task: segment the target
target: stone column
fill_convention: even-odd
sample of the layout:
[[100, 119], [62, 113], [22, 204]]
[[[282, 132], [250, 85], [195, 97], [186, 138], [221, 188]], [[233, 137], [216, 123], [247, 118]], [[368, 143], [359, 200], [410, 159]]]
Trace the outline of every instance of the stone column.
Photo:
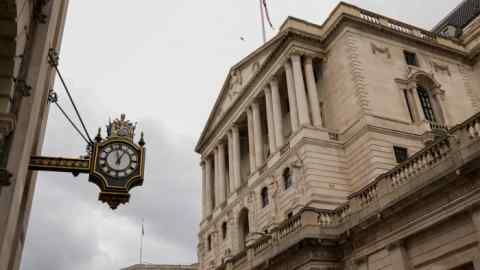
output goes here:
[[295, 91], [296, 93], [295, 86], [293, 76], [293, 71], [291, 65], [289, 61], [287, 61], [284, 67], [285, 69], [287, 85], [288, 97], [290, 112], [291, 124], [292, 128], [292, 132], [294, 132], [298, 130], [299, 124], [298, 116], [297, 103], [296, 96]]
[[255, 151], [254, 134], [253, 130], [254, 128], [253, 119], [253, 115], [251, 107], [250, 106], [247, 110], [248, 133], [249, 150], [249, 154], [250, 174], [252, 174], [256, 169]]
[[308, 104], [303, 76], [302, 68], [301, 59], [300, 55], [292, 55], [291, 57], [293, 69], [293, 74], [295, 85], [296, 94], [299, 120], [299, 125], [307, 125], [305, 126], [311, 125], [310, 117], [308, 108]]
[[392, 269], [393, 270], [407, 270], [409, 269], [408, 264], [408, 258], [406, 254], [406, 252], [402, 243], [398, 242], [393, 244], [388, 247], [391, 261]]
[[215, 196], [214, 191], [214, 184], [212, 170], [212, 161], [210, 157], [207, 157], [205, 163], [205, 169], [206, 185], [205, 189], [206, 193], [206, 216], [207, 216], [211, 215], [213, 207], [214, 197]]
[[234, 168], [233, 151], [233, 139], [232, 130], [229, 130], [227, 134], [228, 144], [228, 162], [229, 174], [229, 178], [230, 186], [229, 184], [230, 189], [229, 192], [231, 193], [235, 191], [236, 189], [236, 185], [234, 177], [234, 171], [233, 166]]
[[202, 219], [205, 219], [207, 216], [207, 195], [206, 190], [207, 186], [206, 171], [206, 166], [204, 161], [203, 160], [200, 164], [200, 165], [202, 169]]
[[220, 189], [220, 184], [219, 169], [218, 147], [215, 147], [214, 152], [214, 191], [215, 195], [214, 199], [214, 208], [216, 208], [220, 203], [220, 196], [221, 198]]
[[277, 148], [275, 137], [275, 129], [273, 117], [272, 98], [271, 92], [269, 88], [266, 88], [264, 91], [265, 95], [266, 107], [267, 120], [268, 136], [270, 153], [273, 154], [276, 152]]
[[233, 174], [234, 178], [233, 182], [235, 186], [235, 189], [238, 189], [241, 185], [242, 180], [241, 179], [241, 162], [240, 143], [240, 139], [239, 128], [235, 125], [232, 129], [232, 148], [233, 152], [232, 156], [233, 164]]
[[276, 145], [278, 149], [284, 145], [283, 126], [283, 116], [280, 99], [278, 81], [275, 79], [273, 79], [270, 84], [271, 88], [272, 102], [273, 116], [275, 131]]
[[412, 88], [412, 93], [415, 104], [415, 108], [417, 113], [417, 117], [419, 117], [415, 120], [419, 122], [423, 122], [426, 120], [424, 111], [423, 110], [418, 93], [416, 86]]
[[255, 148], [255, 153], [256, 169], [260, 168], [263, 164], [264, 160], [262, 130], [260, 108], [258, 103], [254, 101], [252, 105], [253, 125], [254, 140]]
[[218, 177], [219, 175], [219, 202], [220, 204], [224, 202], [225, 202], [227, 193], [227, 183], [226, 170], [225, 165], [226, 167], [225, 150], [225, 145], [223, 142], [218, 145], [218, 160], [219, 164], [218, 166], [219, 172]]
[[313, 60], [311, 56], [307, 56], [305, 60], [305, 74], [307, 85], [307, 89], [309, 98], [311, 114], [312, 115], [313, 125], [317, 127], [322, 127], [323, 125], [321, 117], [318, 94], [317, 86], [315, 80], [313, 65]]

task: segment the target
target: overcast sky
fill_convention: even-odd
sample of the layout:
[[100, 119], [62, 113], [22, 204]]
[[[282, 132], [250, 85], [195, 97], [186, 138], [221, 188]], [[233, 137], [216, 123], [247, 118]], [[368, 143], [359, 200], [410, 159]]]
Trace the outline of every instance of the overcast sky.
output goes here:
[[[146, 178], [144, 186], [133, 190], [130, 203], [114, 211], [97, 201], [98, 191], [95, 185], [88, 183], [86, 176], [75, 178], [70, 174], [39, 173], [21, 270], [115, 270], [138, 263], [141, 219], [145, 219], [144, 261], [151, 263], [188, 264], [196, 261], [197, 234], [200, 215], [201, 175], [198, 156], [193, 149], [230, 67], [261, 44], [258, 0], [70, 0], [61, 56], [61, 69], [91, 132], [105, 125], [109, 117], [116, 117], [124, 111], [131, 120], [139, 122], [139, 129], [145, 131], [147, 146]], [[357, 0], [350, 3], [415, 25], [429, 29], [461, 1], [458, 0]], [[77, 157], [84, 154], [85, 145], [55, 107], [51, 107], [43, 155]], [[277, 29], [289, 15], [320, 24], [340, 1], [331, 0], [269, 0], [270, 14]], [[57, 82], [56, 89], [64, 106], [68, 106], [64, 91]], [[269, 30], [269, 39], [276, 34], [275, 30]]]

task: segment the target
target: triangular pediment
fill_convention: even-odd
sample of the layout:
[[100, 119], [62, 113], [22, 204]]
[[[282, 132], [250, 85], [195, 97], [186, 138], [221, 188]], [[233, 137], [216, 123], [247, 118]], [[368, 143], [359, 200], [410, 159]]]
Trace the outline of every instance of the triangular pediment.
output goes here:
[[274, 39], [257, 50], [232, 67], [227, 77], [208, 120], [206, 129], [204, 132], [209, 133], [211, 129], [215, 127], [223, 116], [228, 110], [242, 94], [248, 84], [258, 74], [269, 58], [269, 56], [277, 50], [281, 43], [282, 39], [281, 37]]
[[[211, 134], [213, 134], [226, 114], [230, 112], [233, 105], [236, 104], [239, 98], [243, 98], [256, 84], [262, 77], [270, 71], [271, 67], [276, 61], [280, 61], [287, 55], [296, 51], [301, 51], [308, 50], [317, 51], [319, 42], [321, 42], [319, 33], [314, 31], [305, 32], [303, 28], [291, 24], [299, 23], [303, 26], [306, 22], [293, 18], [289, 18], [281, 29], [279, 34], [261, 47], [246, 57], [231, 68], [213, 108], [195, 149], [199, 153], [203, 145]], [[314, 34], [309, 33], [314, 32]]]

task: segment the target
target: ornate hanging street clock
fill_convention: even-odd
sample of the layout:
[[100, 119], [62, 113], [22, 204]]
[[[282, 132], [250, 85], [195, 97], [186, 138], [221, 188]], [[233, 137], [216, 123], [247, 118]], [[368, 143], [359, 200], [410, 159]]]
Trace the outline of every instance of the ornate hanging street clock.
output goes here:
[[89, 156], [83, 159], [74, 159], [43, 157], [31, 157], [30, 169], [36, 170], [72, 172], [75, 176], [81, 173], [89, 173], [89, 181], [95, 183], [100, 189], [99, 200], [108, 204], [112, 209], [116, 209], [119, 204], [128, 203], [130, 196], [129, 191], [134, 187], [143, 185], [145, 158], [145, 152], [143, 134], [137, 144], [133, 141], [135, 134], [135, 125], [126, 119], [123, 113], [120, 119], [117, 119], [107, 125], [107, 137], [103, 140], [100, 129], [95, 139], [95, 143], [91, 145]]

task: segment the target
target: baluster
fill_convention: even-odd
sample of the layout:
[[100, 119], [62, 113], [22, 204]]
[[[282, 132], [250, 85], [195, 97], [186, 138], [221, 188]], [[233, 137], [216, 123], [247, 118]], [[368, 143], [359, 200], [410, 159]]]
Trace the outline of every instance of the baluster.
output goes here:
[[396, 172], [393, 172], [390, 177], [390, 182], [392, 187], [396, 187], [396, 174], [397, 176]]
[[401, 173], [401, 169], [400, 169], [395, 172], [396, 184], [398, 187], [401, 183], [401, 177], [402, 179]]
[[430, 167], [434, 162], [434, 157], [433, 153], [431, 149], [429, 149], [427, 153], [427, 163]]
[[479, 120], [475, 120], [474, 127], [475, 127], [476, 135], [479, 136], [480, 136], [480, 122]]
[[476, 137], [475, 130], [473, 126], [474, 125], [469, 124], [467, 128], [468, 131], [470, 135], [470, 138], [472, 138]]
[[414, 165], [412, 161], [410, 161], [409, 163], [408, 161], [407, 167], [408, 165], [409, 175], [410, 177], [414, 175]]

